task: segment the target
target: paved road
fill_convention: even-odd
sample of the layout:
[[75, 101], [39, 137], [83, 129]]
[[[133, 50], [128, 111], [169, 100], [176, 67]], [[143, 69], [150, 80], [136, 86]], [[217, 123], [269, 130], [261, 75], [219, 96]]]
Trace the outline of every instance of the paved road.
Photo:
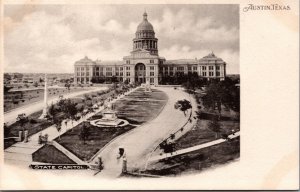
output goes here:
[[[161, 112], [156, 118], [149, 122], [140, 126], [132, 131], [125, 134], [115, 140], [103, 149], [103, 151], [91, 162], [94, 163], [97, 161], [97, 157], [101, 157], [103, 161], [104, 166], [104, 170], [97, 175], [112, 177], [116, 177], [120, 175], [121, 171], [122, 164], [122, 160], [117, 160], [118, 147], [123, 147], [126, 153], [127, 163], [128, 170], [133, 170], [144, 167], [149, 153], [165, 138], [171, 134], [174, 130], [178, 130], [180, 127], [184, 125], [188, 118], [188, 116], [184, 116], [183, 112], [175, 109], [174, 106], [175, 102], [180, 99], [192, 99], [189, 95], [181, 90], [175, 90], [169, 87], [156, 87], [156, 89], [163, 91], [167, 94], [169, 98], [167, 103]], [[194, 104], [196, 102], [191, 102]]]
[[[33, 113], [43, 109], [44, 105], [43, 100], [40, 101], [26, 105], [8, 112], [4, 114], [4, 122], [8, 124], [9, 125], [15, 122], [18, 115], [18, 114], [22, 113], [26, 113], [26, 115], [29, 115]], [[64, 95], [65, 98], [70, 98], [75, 97], [79, 95], [101, 90], [107, 89], [107, 87], [97, 87], [90, 89], [76, 92], [67, 94]], [[55, 102], [60, 98], [56, 97], [58, 98], [52, 98], [48, 100], [48, 104], [52, 104], [50, 103]]]

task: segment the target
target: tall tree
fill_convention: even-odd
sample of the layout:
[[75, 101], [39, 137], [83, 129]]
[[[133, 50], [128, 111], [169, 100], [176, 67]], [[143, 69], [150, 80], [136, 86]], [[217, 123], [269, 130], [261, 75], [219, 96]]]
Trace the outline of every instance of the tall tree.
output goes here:
[[17, 121], [22, 129], [23, 132], [24, 130], [25, 124], [29, 122], [28, 117], [23, 113], [21, 114], [19, 114], [17, 118]]
[[209, 129], [211, 129], [214, 133], [215, 131], [215, 138], [218, 139], [221, 131], [221, 128], [219, 122], [217, 118], [213, 118], [209, 123], [208, 125]]
[[184, 99], [183, 100], [179, 100], [175, 103], [174, 107], [176, 108], [174, 109], [178, 109], [182, 111], [183, 111], [184, 115], [186, 115], [186, 112], [187, 110], [192, 108], [192, 106], [190, 102], [188, 100]]
[[62, 119], [57, 117], [56, 116], [53, 120], [53, 122], [59, 134], [59, 141], [60, 139], [60, 134], [62, 123]]
[[86, 144], [86, 139], [87, 141], [89, 137], [91, 133], [90, 134], [90, 129], [88, 125], [86, 125], [86, 122], [84, 122], [81, 128], [80, 135], [79, 135], [81, 140], [83, 140], [83, 143]]

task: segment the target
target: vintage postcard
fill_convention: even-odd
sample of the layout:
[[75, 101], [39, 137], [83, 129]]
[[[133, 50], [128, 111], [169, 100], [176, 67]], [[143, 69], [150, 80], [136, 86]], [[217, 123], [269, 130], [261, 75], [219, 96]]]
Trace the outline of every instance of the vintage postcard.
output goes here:
[[240, 190], [299, 189], [299, 2], [291, 0], [271, 1], [213, 0], [163, 1], [50, 1], [2, 0], [1, 5], [1, 83], [3, 87], [1, 94], [1, 170], [0, 189], [136, 189], [151, 190], [155, 189]]

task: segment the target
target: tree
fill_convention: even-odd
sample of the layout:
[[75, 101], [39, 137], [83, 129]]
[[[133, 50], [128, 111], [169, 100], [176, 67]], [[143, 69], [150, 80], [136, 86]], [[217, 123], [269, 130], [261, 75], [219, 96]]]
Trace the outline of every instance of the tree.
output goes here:
[[57, 111], [57, 110], [54, 104], [51, 104], [48, 109], [48, 116], [49, 120], [52, 120], [55, 115], [56, 115]]
[[9, 90], [13, 88], [14, 87], [9, 87], [4, 85], [4, 95], [6, 92], [7, 94]]
[[11, 132], [11, 128], [6, 125], [8, 124], [4, 123], [3, 130], [4, 128], [4, 138], [10, 137], [9, 136]]
[[175, 143], [173, 142], [167, 142], [166, 140], [162, 142], [162, 144], [161, 142], [159, 146], [161, 150], [162, 149], [164, 152], [165, 153], [171, 153], [175, 151]]
[[59, 134], [59, 141], [60, 139], [60, 133], [61, 129], [62, 119], [60, 118], [54, 117], [53, 120], [53, 122]]
[[129, 84], [129, 80], [127, 78], [124, 82], [125, 85], [128, 85]]
[[70, 89], [71, 84], [69, 82], [68, 81], [65, 85], [65, 86], [69, 91]]
[[84, 122], [81, 128], [80, 135], [79, 134], [81, 141], [82, 139], [85, 145], [86, 143], [86, 139], [87, 141], [90, 135], [90, 130], [89, 126], [87, 126], [85, 122]]
[[24, 130], [24, 128], [25, 124], [29, 122], [28, 117], [24, 114], [26, 113], [21, 113], [23, 114], [19, 114], [17, 118], [17, 121], [22, 129], [23, 132]]
[[210, 121], [208, 125], [209, 129], [211, 129], [214, 133], [215, 131], [215, 138], [218, 139], [219, 137], [220, 131], [221, 133], [221, 128], [219, 123], [218, 118], [212, 118], [214, 119]]
[[51, 104], [48, 110], [48, 117], [47, 115], [48, 120], [50, 120], [55, 126], [59, 134], [59, 140], [60, 138], [60, 134], [62, 119], [58, 117], [57, 118], [57, 114], [59, 110], [54, 104]]
[[185, 99], [181, 100], [179, 100], [175, 103], [174, 107], [176, 108], [174, 109], [178, 109], [182, 111], [183, 111], [184, 115], [186, 115], [186, 112], [187, 110], [192, 108], [192, 106], [190, 102]]
[[35, 81], [33, 84], [34, 87], [38, 87], [38, 82]]
[[235, 111], [239, 112], [240, 100], [240, 93], [238, 87], [235, 86], [235, 82], [230, 79], [226, 78], [225, 81], [214, 81], [209, 84], [206, 90], [206, 95], [202, 98], [203, 104], [206, 109], [213, 109], [213, 110], [217, 109], [219, 113], [219, 120], [221, 116], [222, 105]]
[[118, 81], [117, 77], [116, 76], [112, 76], [111, 81], [113, 83], [117, 83]]
[[183, 76], [185, 77], [183, 78], [187, 80], [183, 82], [182, 85], [187, 91], [190, 95], [190, 93], [194, 93], [197, 87], [198, 88], [202, 86], [202, 82], [201, 82], [197, 73], [195, 72], [193, 73], [189, 73], [188, 76]]
[[77, 108], [76, 107], [77, 104], [72, 102], [69, 98], [65, 103], [65, 112], [67, 115], [67, 117], [73, 121], [74, 120], [76, 120], [76, 115], [78, 112]]

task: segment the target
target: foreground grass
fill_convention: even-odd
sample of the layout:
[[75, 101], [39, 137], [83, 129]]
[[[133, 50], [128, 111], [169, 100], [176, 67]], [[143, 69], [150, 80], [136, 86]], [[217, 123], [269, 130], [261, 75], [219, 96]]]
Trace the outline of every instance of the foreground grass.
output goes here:
[[123, 127], [114, 127], [110, 128], [98, 127], [90, 125], [90, 135], [86, 142], [84, 144], [84, 141], [79, 139], [80, 131], [81, 133], [82, 124], [80, 124], [71, 130], [70, 130], [64, 134], [59, 138], [56, 139], [57, 142], [63, 146], [82, 160], [86, 161], [93, 157], [96, 153], [110, 141], [116, 137], [134, 128], [136, 127], [131, 125], [130, 125]]
[[163, 160], [149, 166], [147, 171], [145, 173], [157, 175], [173, 176], [197, 172], [219, 165], [225, 164], [236, 159], [240, 157], [240, 139], [239, 137], [227, 142], [226, 142], [213, 146], [202, 149], [186, 154], [178, 156]]
[[[198, 119], [195, 127], [176, 141], [176, 150], [190, 147], [205, 143], [212, 141], [216, 139], [215, 134], [212, 130], [208, 128], [209, 122], [209, 120], [202, 119]], [[232, 129], [237, 130], [239, 129], [239, 122], [231, 121], [220, 121], [221, 132], [220, 135], [224, 134], [228, 134], [227, 135], [232, 133]]]
[[64, 154], [53, 146], [51, 145], [46, 145], [34, 153], [33, 154], [33, 161], [35, 162], [39, 162], [57, 164], [77, 164], [70, 159]]

